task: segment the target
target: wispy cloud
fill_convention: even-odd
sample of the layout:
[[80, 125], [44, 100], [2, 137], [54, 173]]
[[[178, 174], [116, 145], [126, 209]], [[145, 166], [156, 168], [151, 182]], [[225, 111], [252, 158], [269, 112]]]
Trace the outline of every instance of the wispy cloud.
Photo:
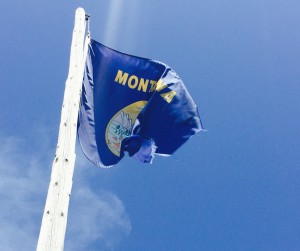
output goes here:
[[1, 203], [0, 208], [0, 243], [1, 249], [8, 251], [13, 250], [33, 250], [34, 248], [39, 227], [38, 225], [38, 221], [41, 216], [41, 212], [38, 211], [43, 207], [41, 201], [46, 190], [43, 185], [45, 171], [39, 166], [39, 160], [34, 156], [27, 155], [22, 149], [24, 149], [25, 143], [18, 139], [11, 137], [1, 137], [0, 141], [2, 145], [0, 153], [0, 199]]
[[99, 194], [96, 194], [86, 187], [74, 191], [72, 199], [77, 205], [70, 210], [68, 229], [68, 237], [66, 245], [66, 250], [74, 251], [85, 250], [89, 247], [88, 250], [113, 250], [119, 244], [120, 240], [129, 234], [131, 230], [131, 224], [129, 219], [125, 212], [124, 206], [119, 198], [110, 192], [103, 191]]
[[104, 44], [110, 47], [115, 48], [118, 44], [118, 47], [126, 48], [126, 52], [132, 50], [139, 44], [138, 34], [137, 33], [139, 25], [139, 19], [142, 18], [140, 9], [141, 1], [139, 0], [129, 0], [125, 1], [121, 0], [110, 0], [107, 18], [104, 35]]
[[[52, 159], [48, 155], [49, 147], [45, 154], [46, 146], [41, 147], [42, 152], [36, 153], [28, 152], [26, 146], [30, 143], [19, 139], [11, 137], [5, 137], [0, 135], [1, 148], [0, 155], [0, 242], [1, 250], [9, 251], [22, 250], [35, 250], [37, 242], [50, 176], [50, 168]], [[79, 251], [80, 250], [98, 250], [99, 245], [104, 247], [108, 250], [114, 250], [121, 240], [130, 233], [131, 225], [129, 218], [126, 213], [125, 208], [121, 200], [111, 192], [103, 191], [97, 194], [91, 190], [86, 182], [80, 182], [80, 186], [76, 186], [72, 194], [67, 232], [67, 238], [65, 246], [65, 250]], [[95, 243], [97, 243], [98, 248], [92, 249]], [[43, 142], [50, 142], [46, 140]]]
[[108, 18], [106, 27], [105, 31], [104, 42], [105, 44], [109, 45], [113, 44], [116, 40], [118, 35], [118, 30], [120, 26], [122, 10], [123, 2], [125, 1], [121, 0], [111, 0], [110, 3], [110, 7], [108, 13]]

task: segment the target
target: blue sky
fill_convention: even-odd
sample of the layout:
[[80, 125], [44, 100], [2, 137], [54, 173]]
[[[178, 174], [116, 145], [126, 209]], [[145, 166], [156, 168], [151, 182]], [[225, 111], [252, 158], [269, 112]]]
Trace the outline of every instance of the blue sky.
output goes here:
[[23, 1], [12, 0], [1, 2], [0, 81], [1, 85], [0, 112], [0, 246], [2, 250], [35, 250], [50, 177], [51, 167], [56, 147], [62, 100], [69, 63], [69, 56], [75, 9], [81, 5], [91, 16], [91, 30], [92, 38], [123, 52], [154, 59], [167, 63], [181, 76], [198, 106], [204, 127], [208, 130], [192, 138], [170, 158], [156, 157], [152, 165], [143, 165], [133, 159], [126, 158], [113, 168], [108, 170], [95, 167], [87, 161], [77, 145], [77, 158], [65, 245], [65, 250], [141, 251], [256, 250], [300, 250], [300, 134], [299, 129], [300, 95], [300, 58], [299, 1], [292, 0], [214, 1], [201, 1], [189, 0], [176, 2], [154, 0], [68, 1]]

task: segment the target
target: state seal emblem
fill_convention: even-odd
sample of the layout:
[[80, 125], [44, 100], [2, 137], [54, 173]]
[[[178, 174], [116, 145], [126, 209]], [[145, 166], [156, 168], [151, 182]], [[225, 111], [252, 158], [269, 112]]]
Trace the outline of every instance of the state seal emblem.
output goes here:
[[144, 107], [148, 101], [139, 101], [125, 107], [115, 114], [109, 122], [107, 126], [105, 135], [106, 143], [108, 147], [112, 153], [119, 157], [120, 155], [121, 143], [124, 138], [130, 136], [136, 119], [138, 115]]

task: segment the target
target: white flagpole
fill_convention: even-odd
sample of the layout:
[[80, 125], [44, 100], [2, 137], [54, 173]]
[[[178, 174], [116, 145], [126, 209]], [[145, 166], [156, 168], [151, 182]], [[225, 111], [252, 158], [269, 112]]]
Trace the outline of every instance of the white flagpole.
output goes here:
[[82, 8], [77, 8], [75, 16], [75, 21], [72, 39], [70, 58], [70, 63], [68, 77], [66, 81], [64, 97], [62, 108], [57, 148], [55, 158], [53, 162], [50, 182], [38, 241], [37, 247], [37, 251], [63, 251], [66, 228], [69, 203], [71, 193], [73, 176], [75, 161], [75, 151], [77, 124], [79, 107], [85, 63], [88, 47], [90, 40], [89, 31], [85, 39], [86, 28], [86, 24], [89, 17]]

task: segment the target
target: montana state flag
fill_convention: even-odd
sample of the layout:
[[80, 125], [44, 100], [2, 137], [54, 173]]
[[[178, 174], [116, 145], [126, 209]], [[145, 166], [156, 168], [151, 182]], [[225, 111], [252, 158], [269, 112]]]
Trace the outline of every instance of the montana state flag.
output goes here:
[[120, 161], [127, 151], [129, 156], [134, 156], [143, 162], [150, 163], [155, 155], [171, 155], [194, 134], [202, 129], [197, 107], [182, 81], [172, 69], [161, 62], [122, 53], [109, 48], [91, 39], [87, 57], [78, 122], [78, 134], [81, 147], [87, 158], [96, 165], [102, 167], [111, 167]]

